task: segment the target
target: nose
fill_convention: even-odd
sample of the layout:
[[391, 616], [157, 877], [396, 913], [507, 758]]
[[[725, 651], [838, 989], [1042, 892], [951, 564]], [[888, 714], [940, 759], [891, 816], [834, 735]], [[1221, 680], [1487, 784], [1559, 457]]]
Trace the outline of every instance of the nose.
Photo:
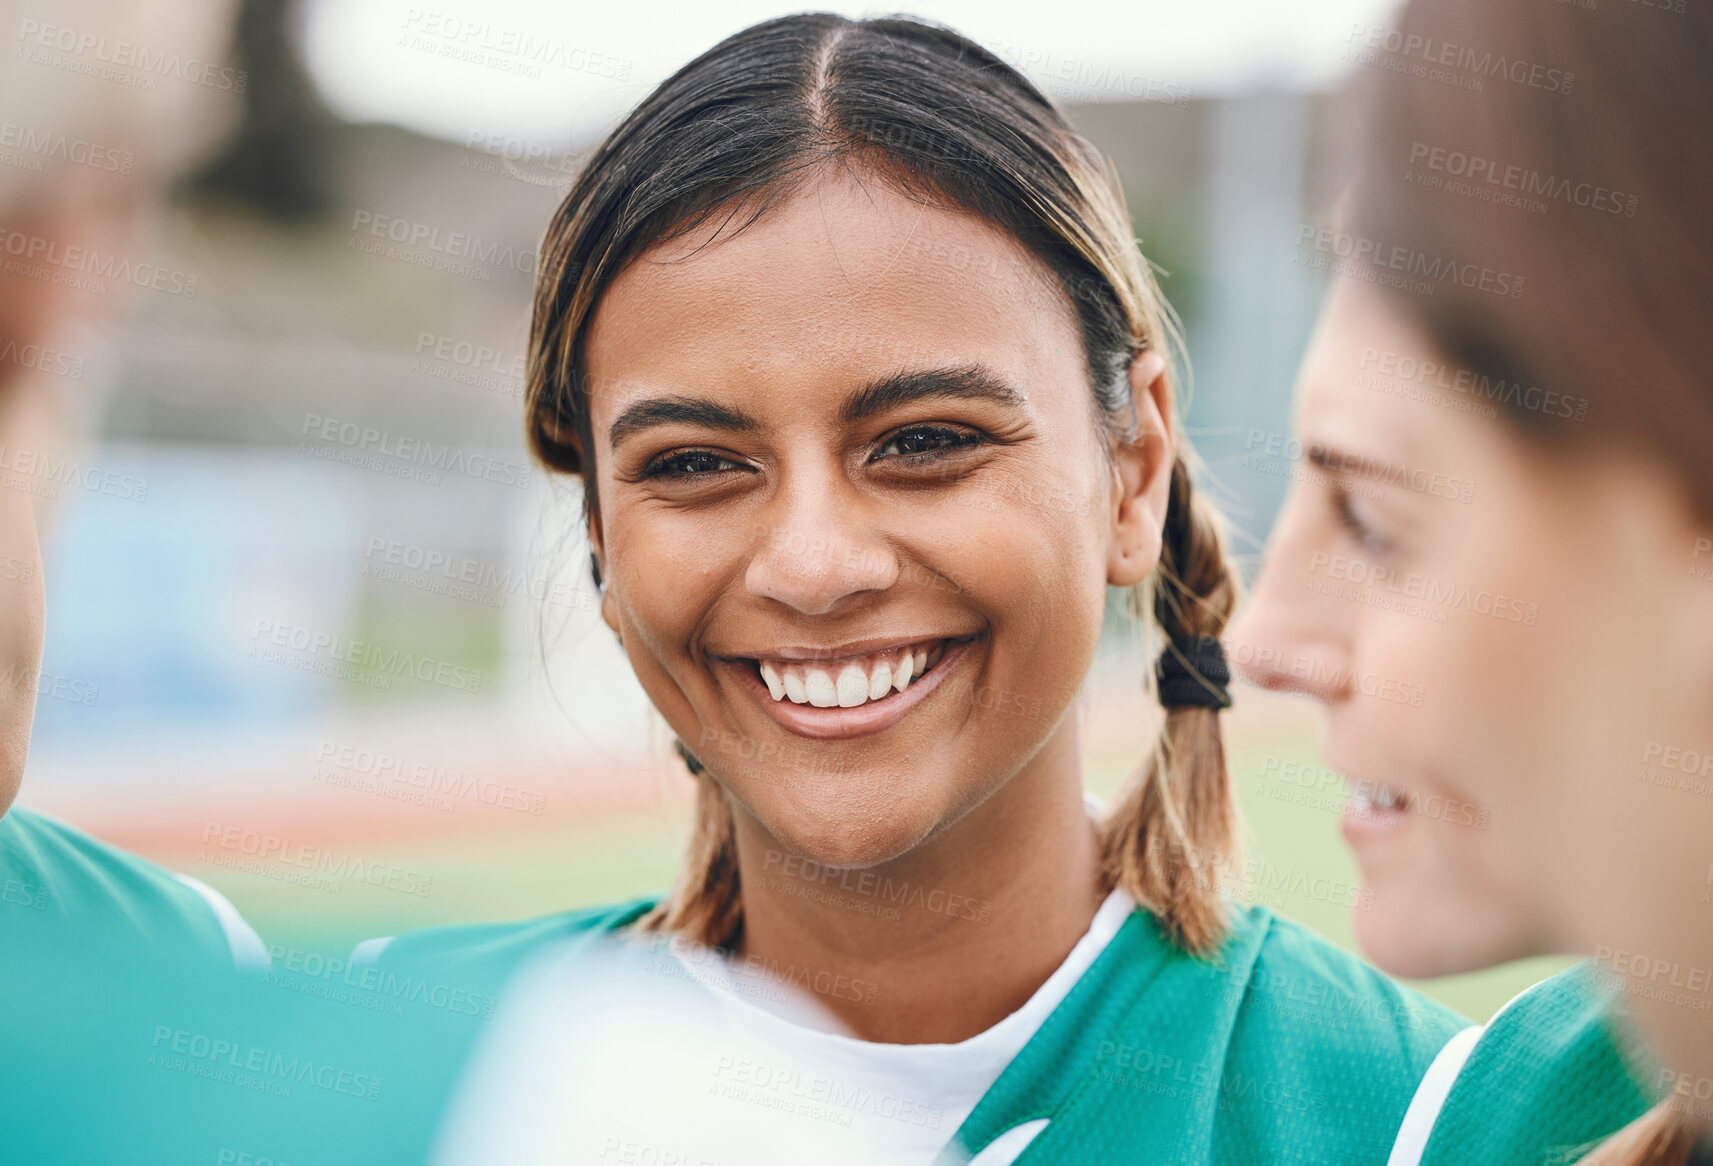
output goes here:
[[1273, 691], [1300, 693], [1327, 704], [1348, 696], [1353, 684], [1349, 604], [1324, 590], [1313, 549], [1288, 505], [1278, 520], [1260, 572], [1242, 608], [1224, 635], [1227, 656], [1240, 675], [1256, 686]]
[[889, 589], [901, 574], [896, 550], [866, 522], [860, 501], [840, 497], [836, 491], [819, 487], [798, 489], [780, 498], [776, 507], [757, 524], [757, 545], [744, 577], [750, 593], [775, 600], [805, 615], [827, 615], [853, 594]]

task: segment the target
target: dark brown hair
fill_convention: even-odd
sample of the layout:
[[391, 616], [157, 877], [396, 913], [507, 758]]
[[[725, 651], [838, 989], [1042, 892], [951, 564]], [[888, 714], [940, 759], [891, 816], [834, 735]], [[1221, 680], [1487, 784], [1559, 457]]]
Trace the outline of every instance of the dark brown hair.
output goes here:
[[[1388, 250], [1402, 246], [1419, 269], [1460, 270], [1461, 278], [1437, 278], [1430, 293], [1394, 291], [1391, 301], [1420, 325], [1461, 369], [1526, 390], [1492, 394], [1501, 416], [1532, 438], [1563, 444], [1619, 439], [1645, 450], [1681, 475], [1696, 497], [1713, 508], [1713, 330], [1706, 317], [1713, 300], [1713, 217], [1707, 210], [1713, 163], [1713, 5], [1694, 0], [1681, 8], [1628, 4], [1520, 3], [1515, 0], [1414, 0], [1375, 53], [1380, 58], [1355, 205], [1354, 228]], [[1450, 60], [1419, 75], [1409, 67]]]
[[[583, 350], [585, 329], [606, 286], [642, 252], [716, 219], [741, 231], [829, 164], [849, 164], [919, 200], [976, 214], [1016, 238], [1057, 282], [1075, 310], [1097, 414], [1113, 440], [1132, 435], [1128, 367], [1143, 350], [1160, 349], [1170, 362], [1178, 346], [1172, 319], [1133, 237], [1123, 196], [1109, 164], [1032, 84], [992, 54], [948, 29], [906, 17], [853, 21], [826, 13], [772, 19], [737, 33], [686, 65], [646, 97], [596, 149], [547, 230], [535, 299], [527, 398], [529, 439], [547, 467], [582, 477], [586, 519], [599, 516]], [[1234, 848], [1237, 826], [1215, 709], [1182, 709], [1168, 713], [1162, 740], [1134, 786], [1101, 825], [1105, 876], [1155, 912], [1186, 948], [1206, 950], [1222, 935], [1224, 918], [1217, 866]], [[1131, 598], [1138, 616], [1169, 616], [1174, 634], [1217, 636], [1237, 598], [1216, 515], [1197, 494], [1182, 457], [1173, 472], [1164, 558], [1156, 576]], [[729, 804], [715, 777], [678, 744], [699, 783], [696, 825], [679, 884], [644, 923], [716, 945], [730, 943], [742, 927], [742, 905]]]

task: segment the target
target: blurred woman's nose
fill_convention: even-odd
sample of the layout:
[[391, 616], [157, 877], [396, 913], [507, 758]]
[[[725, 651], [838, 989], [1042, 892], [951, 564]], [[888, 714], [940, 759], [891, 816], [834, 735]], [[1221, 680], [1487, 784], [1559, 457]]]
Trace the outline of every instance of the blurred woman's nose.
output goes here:
[[1260, 572], [1241, 610], [1225, 631], [1226, 654], [1237, 672], [1251, 683], [1268, 690], [1301, 693], [1328, 703], [1347, 693], [1352, 683], [1349, 612], [1340, 609], [1352, 607], [1320, 587], [1314, 568], [1315, 552], [1288, 503], [1277, 524]]
[[887, 590], [897, 579], [901, 570], [896, 551], [871, 525], [860, 502], [820, 483], [783, 491], [772, 506], [758, 518], [757, 543], [744, 578], [750, 593], [775, 600], [807, 616], [831, 614], [846, 598], [864, 592]]

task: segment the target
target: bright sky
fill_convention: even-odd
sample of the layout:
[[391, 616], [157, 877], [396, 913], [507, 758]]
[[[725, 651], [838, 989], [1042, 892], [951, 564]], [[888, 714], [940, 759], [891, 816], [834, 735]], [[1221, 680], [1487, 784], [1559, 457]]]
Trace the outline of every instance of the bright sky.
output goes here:
[[[765, 18], [805, 9], [779, 0], [351, 0], [310, 0], [306, 37], [310, 67], [334, 108], [352, 120], [393, 122], [462, 142], [479, 133], [555, 145], [587, 146], [656, 82], [728, 34]], [[1059, 101], [1173, 99], [1260, 90], [1318, 88], [1334, 84], [1345, 75], [1354, 30], [1388, 22], [1397, 0], [959, 0], [921, 0], [895, 9], [833, 4], [828, 8], [854, 17], [901, 9], [951, 25], [1019, 66]]]

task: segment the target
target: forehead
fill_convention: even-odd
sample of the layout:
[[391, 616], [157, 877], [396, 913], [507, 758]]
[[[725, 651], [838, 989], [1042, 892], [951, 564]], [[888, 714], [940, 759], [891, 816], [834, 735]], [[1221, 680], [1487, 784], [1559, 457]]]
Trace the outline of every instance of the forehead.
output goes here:
[[1341, 450], [1370, 450], [1380, 447], [1400, 456], [1434, 445], [1437, 430], [1451, 421], [1451, 411], [1431, 403], [1438, 379], [1432, 369], [1445, 365], [1428, 338], [1364, 283], [1335, 276], [1303, 365], [1297, 393], [1296, 428], [1304, 443], [1322, 443]]
[[1080, 334], [1073, 311], [1051, 273], [1006, 231], [974, 215], [925, 204], [874, 178], [830, 168], [740, 232], [732, 233], [749, 212], [719, 213], [697, 231], [644, 253], [614, 280], [602, 297], [589, 327], [584, 355], [597, 427], [630, 397], [650, 388], [803, 388], [864, 381], [880, 370], [979, 362], [1019, 378], [1069, 360], [1082, 369]]

